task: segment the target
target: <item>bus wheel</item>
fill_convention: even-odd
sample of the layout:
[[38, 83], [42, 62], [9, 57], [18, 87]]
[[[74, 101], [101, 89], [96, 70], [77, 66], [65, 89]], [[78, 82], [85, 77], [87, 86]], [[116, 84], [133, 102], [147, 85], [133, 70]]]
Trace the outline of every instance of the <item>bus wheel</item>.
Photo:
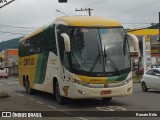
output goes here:
[[109, 98], [102, 98], [103, 103], [104, 102], [108, 102], [112, 100], [112, 97], [107, 97]]
[[29, 81], [27, 80], [25, 80], [25, 89], [28, 94], [32, 94], [32, 89], [30, 88]]
[[64, 97], [60, 95], [60, 90], [58, 81], [56, 81], [54, 90], [57, 103], [59, 104], [63, 104], [64, 102]]

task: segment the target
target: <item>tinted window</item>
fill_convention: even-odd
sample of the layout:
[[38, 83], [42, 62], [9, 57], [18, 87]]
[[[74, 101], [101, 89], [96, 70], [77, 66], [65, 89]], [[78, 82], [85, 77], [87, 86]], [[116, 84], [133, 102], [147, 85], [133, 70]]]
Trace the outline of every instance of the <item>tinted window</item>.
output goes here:
[[158, 70], [154, 70], [154, 75], [155, 75], [160, 73]]
[[149, 72], [148, 70], [146, 74], [150, 75], [154, 75], [154, 71], [153, 70], [149, 70]]
[[48, 51], [51, 51], [55, 53], [56, 55], [57, 53], [56, 43], [55, 34], [55, 26], [53, 25], [51, 26], [42, 32], [26, 40], [26, 41], [19, 44], [19, 56], [24, 56], [36, 54]]

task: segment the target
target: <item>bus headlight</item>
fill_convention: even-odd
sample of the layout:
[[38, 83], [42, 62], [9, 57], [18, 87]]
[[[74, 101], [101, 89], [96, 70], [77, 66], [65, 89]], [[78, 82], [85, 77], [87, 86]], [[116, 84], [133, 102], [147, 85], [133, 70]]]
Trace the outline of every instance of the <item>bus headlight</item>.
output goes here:
[[84, 86], [88, 85], [89, 83], [79, 80], [69, 77], [68, 79], [74, 83]]
[[124, 83], [126, 84], [130, 82], [132, 79], [131, 78], [127, 78]]

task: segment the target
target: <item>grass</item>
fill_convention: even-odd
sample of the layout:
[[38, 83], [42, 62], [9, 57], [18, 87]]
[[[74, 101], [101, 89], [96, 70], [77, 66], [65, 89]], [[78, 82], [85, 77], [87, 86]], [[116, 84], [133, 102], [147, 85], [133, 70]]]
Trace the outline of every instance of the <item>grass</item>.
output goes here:
[[1, 93], [0, 91], [0, 99], [3, 98], [9, 97], [9, 95], [6, 91], [2, 91]]

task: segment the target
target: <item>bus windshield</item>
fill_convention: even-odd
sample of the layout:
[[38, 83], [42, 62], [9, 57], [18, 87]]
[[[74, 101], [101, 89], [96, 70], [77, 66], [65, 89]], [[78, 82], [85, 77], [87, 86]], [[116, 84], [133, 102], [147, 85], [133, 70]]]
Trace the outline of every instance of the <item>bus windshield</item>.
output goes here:
[[71, 56], [70, 54], [71, 60], [71, 66], [72, 70], [81, 72], [81, 73], [85, 72], [92, 73], [117, 73], [128, 68], [130, 68], [130, 60], [128, 44], [126, 40], [125, 39], [125, 34], [123, 28], [89, 28], [83, 27], [85, 28], [79, 27], [69, 27], [69, 33], [71, 41]]

